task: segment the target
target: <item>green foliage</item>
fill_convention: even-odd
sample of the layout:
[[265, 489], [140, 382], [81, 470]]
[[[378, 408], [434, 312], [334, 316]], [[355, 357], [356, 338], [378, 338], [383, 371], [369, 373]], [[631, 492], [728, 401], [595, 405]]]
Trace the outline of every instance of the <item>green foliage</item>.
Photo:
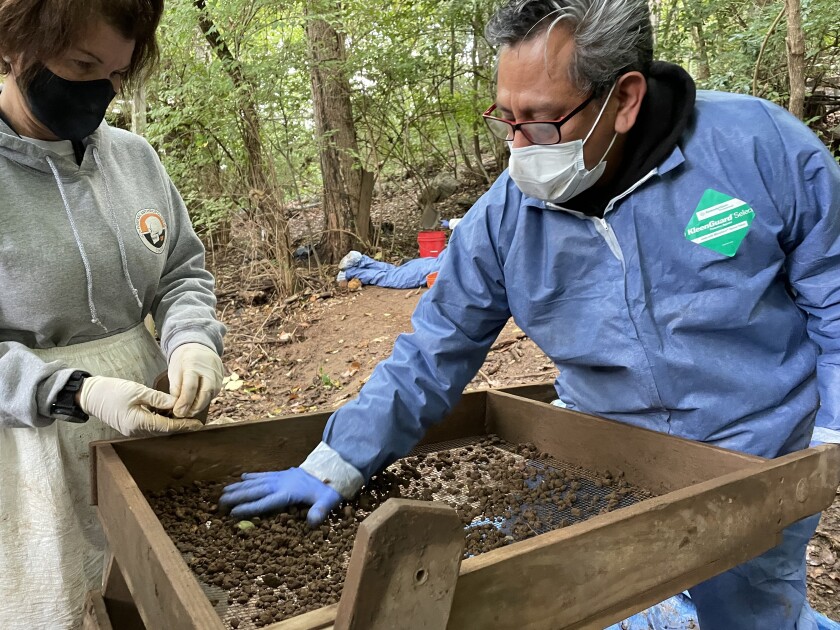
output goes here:
[[318, 372], [318, 377], [321, 383], [325, 388], [330, 389], [336, 389], [340, 387], [340, 382], [335, 381], [331, 378], [329, 374], [324, 371], [323, 367], [319, 367]]
[[224, 64], [213, 51], [198, 27], [198, 11], [189, 0], [170, 1], [161, 29], [162, 61], [154, 81], [149, 87], [149, 123], [147, 135], [160, 151], [169, 171], [193, 213], [197, 226], [212, 229], [226, 222], [238, 209], [247, 205], [248, 191], [246, 181], [248, 162], [241, 132], [242, 119], [239, 104], [243, 94], [257, 103], [271, 177], [293, 199], [316, 190], [318, 181], [317, 160], [313, 144], [309, 82], [301, 15], [271, 2], [208, 2], [207, 6], [219, 34], [227, 44], [247, 81], [247, 87], [237, 92]]
[[[657, 24], [657, 54], [660, 58], [680, 63], [698, 77], [702, 77], [700, 70], [703, 63], [701, 52], [705, 47], [709, 78], [698, 78], [698, 88], [751, 93], [759, 54], [763, 44], [765, 48], [758, 70], [758, 95], [785, 106], [789, 93], [787, 78], [785, 36], [786, 22], [783, 16], [768, 37], [768, 32], [784, 6], [783, 0], [746, 1], [742, 0], [661, 0], [655, 3], [653, 15]], [[806, 76], [812, 89], [819, 87], [827, 76], [840, 74], [840, 8], [835, 0], [802, 0], [803, 27], [806, 38]]]
[[[315, 16], [328, 20], [345, 38], [347, 59], [337, 61], [350, 81], [360, 166], [381, 176], [408, 173], [423, 182], [440, 171], [481, 173], [480, 155], [500, 154], [498, 144], [486, 134], [479, 115], [493, 99], [495, 53], [483, 38], [483, 28], [498, 3], [475, 0], [399, 0], [388, 2], [367, 0], [275, 2], [268, 0], [207, 0], [207, 11], [232, 57], [222, 62], [199, 28], [199, 15], [193, 0], [170, 0], [161, 29], [162, 61], [155, 79], [148, 85], [148, 138], [157, 148], [202, 231], [223, 232], [233, 214], [248, 206], [248, 153], [243, 143], [241, 104], [248, 99], [257, 105], [266, 174], [291, 204], [318, 197], [321, 188], [305, 22]], [[755, 74], [758, 94], [784, 105], [788, 96], [783, 17], [769, 36], [768, 32], [783, 6], [783, 0], [654, 0], [651, 4], [656, 27], [658, 57], [685, 65], [698, 79], [697, 87], [751, 93]], [[803, 0], [808, 90], [812, 92], [840, 75], [840, 13], [836, 0]], [[806, 112], [816, 126], [824, 122], [824, 109]], [[245, 81], [237, 91], [230, 76], [233, 66]], [[755, 64], [763, 45], [761, 63]]]

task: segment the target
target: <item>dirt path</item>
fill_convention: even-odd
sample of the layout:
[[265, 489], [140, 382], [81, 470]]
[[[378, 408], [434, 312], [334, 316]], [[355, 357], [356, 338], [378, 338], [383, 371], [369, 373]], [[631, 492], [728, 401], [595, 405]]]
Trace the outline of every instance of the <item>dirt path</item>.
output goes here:
[[[220, 304], [223, 321], [229, 326], [225, 362], [229, 383], [211, 407], [211, 417], [235, 420], [269, 417], [334, 408], [355, 396], [378, 362], [388, 357], [398, 334], [411, 330], [410, 317], [424, 289], [408, 291], [366, 287], [358, 292], [336, 291], [328, 296], [300, 296], [294, 300], [257, 306], [243, 306], [229, 302]], [[511, 321], [499, 337], [478, 375], [469, 385], [470, 389], [552, 381], [556, 372], [551, 362]], [[840, 497], [839, 493], [837, 500], [825, 514], [808, 552], [809, 597], [814, 608], [840, 621]]]

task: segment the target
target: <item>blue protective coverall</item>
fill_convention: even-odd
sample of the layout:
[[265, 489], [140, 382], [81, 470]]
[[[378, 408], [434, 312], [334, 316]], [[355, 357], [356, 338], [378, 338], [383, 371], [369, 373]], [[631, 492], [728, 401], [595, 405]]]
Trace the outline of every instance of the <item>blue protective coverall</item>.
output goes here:
[[357, 251], [353, 250], [343, 257], [339, 264], [338, 282], [355, 278], [359, 279], [364, 285], [373, 285], [388, 288], [407, 289], [427, 286], [427, 275], [440, 269], [447, 249], [443, 249], [437, 257], [424, 257], [410, 260], [398, 266], [385, 262], [376, 260]]
[[[350, 497], [369, 476], [408, 452], [430, 426], [446, 415], [481, 365], [492, 343], [510, 316], [557, 365], [556, 394], [568, 408], [770, 459], [808, 446], [816, 420], [822, 441], [840, 441], [840, 226], [840, 168], [816, 136], [782, 108], [752, 97], [699, 91], [693, 119], [680, 143], [658, 167], [609, 203], [603, 219], [589, 217], [524, 196], [504, 172], [454, 231], [437, 282], [419, 303], [411, 321], [415, 332], [398, 337], [390, 358], [379, 364], [357, 399], [336, 410], [327, 425], [322, 443], [301, 467], [313, 474], [329, 470], [331, 485]], [[805, 546], [818, 521], [815, 516], [787, 528], [782, 545], [689, 591], [703, 629], [813, 630], [818, 623], [805, 598]], [[715, 251], [700, 236], [726, 233], [727, 225], [733, 237]]]

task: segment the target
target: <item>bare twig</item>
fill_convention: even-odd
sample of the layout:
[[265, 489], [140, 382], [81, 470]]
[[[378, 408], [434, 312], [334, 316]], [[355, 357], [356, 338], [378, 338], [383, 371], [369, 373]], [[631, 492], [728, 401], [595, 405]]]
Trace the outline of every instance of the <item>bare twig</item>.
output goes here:
[[510, 339], [497, 342], [491, 346], [490, 351], [491, 352], [502, 350], [516, 343], [517, 339]]
[[490, 378], [482, 369], [479, 369], [478, 374], [490, 387], [495, 387], [496, 385], [495, 381]]
[[765, 50], [770, 38], [776, 29], [781, 19], [784, 15], [786, 10], [786, 5], [783, 4], [782, 8], [774, 20], [765, 36], [760, 48], [755, 64], [752, 85], [752, 96], [758, 96], [758, 75], [761, 62]]
[[519, 380], [550, 376], [555, 377], [551, 373], [547, 371], [531, 373], [520, 375], [513, 377]]

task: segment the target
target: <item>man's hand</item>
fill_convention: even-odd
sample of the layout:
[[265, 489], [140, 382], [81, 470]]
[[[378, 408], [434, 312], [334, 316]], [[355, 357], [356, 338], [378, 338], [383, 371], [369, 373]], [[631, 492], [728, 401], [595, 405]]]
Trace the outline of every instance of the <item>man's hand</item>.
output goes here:
[[232, 517], [241, 518], [271, 512], [277, 512], [296, 504], [310, 505], [306, 521], [313, 527], [323, 522], [329, 512], [339, 505], [342, 499], [341, 495], [335, 490], [299, 468], [291, 468], [285, 471], [258, 473], [245, 473], [242, 477], [243, 481], [226, 486], [219, 501], [220, 506], [229, 510]]
[[169, 410], [175, 405], [175, 397], [128, 380], [99, 376], [93, 376], [85, 379], [79, 393], [79, 404], [86, 413], [96, 417], [122, 434], [129, 437], [153, 435], [199, 429], [203, 425], [195, 419], [167, 418], [154, 412], [150, 409]]
[[175, 417], [192, 417], [207, 407], [212, 399], [219, 391], [222, 385], [223, 368], [221, 359], [213, 349], [198, 343], [186, 343], [176, 348], [171, 354], [168, 371], [170, 393], [177, 398], [173, 410]]

